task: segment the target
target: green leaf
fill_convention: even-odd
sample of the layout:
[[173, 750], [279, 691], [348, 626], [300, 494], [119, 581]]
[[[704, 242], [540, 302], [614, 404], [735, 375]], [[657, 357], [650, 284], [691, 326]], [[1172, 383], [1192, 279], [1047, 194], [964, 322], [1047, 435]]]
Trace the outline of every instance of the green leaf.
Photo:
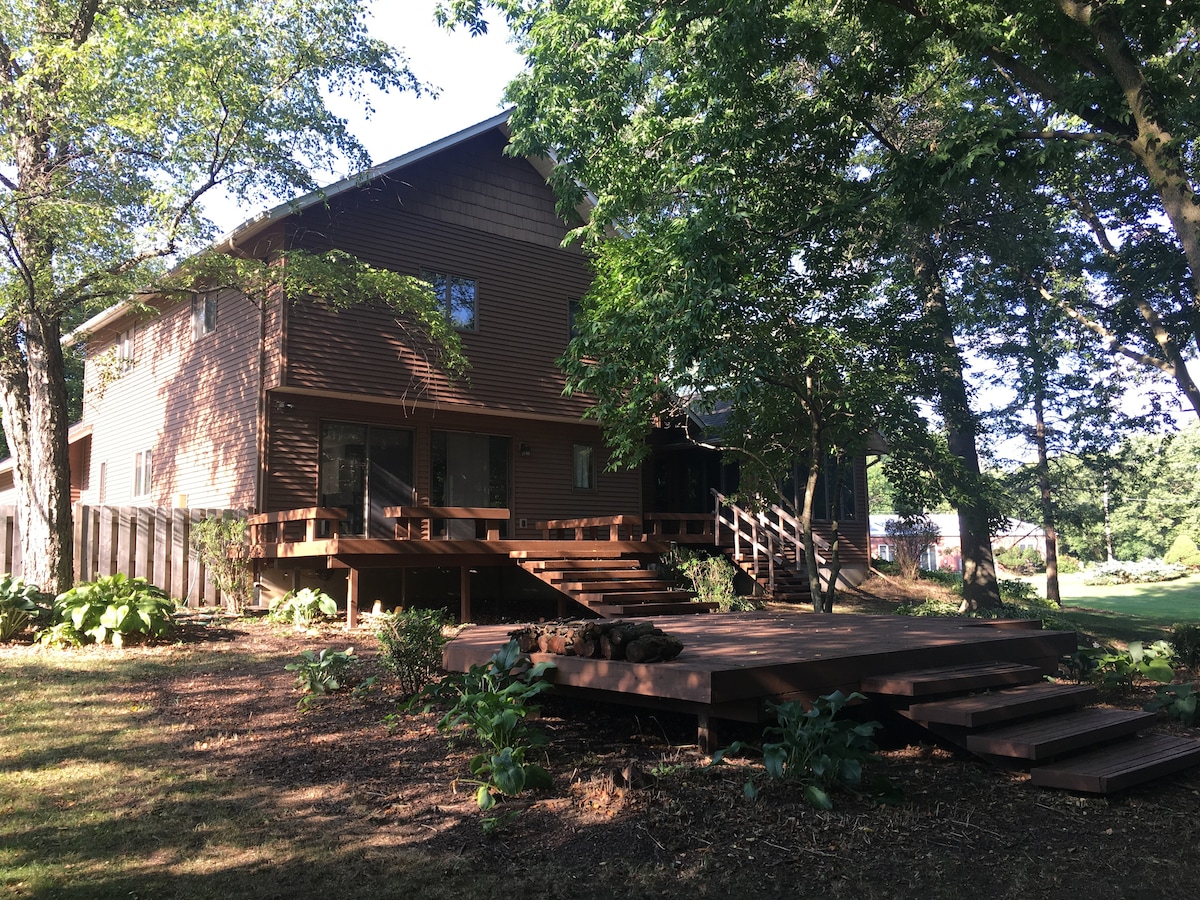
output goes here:
[[815, 808], [828, 811], [833, 809], [833, 804], [828, 794], [822, 789], [816, 785], [810, 784], [804, 788], [803, 794], [807, 802]]
[[524, 788], [526, 780], [525, 768], [514, 760], [512, 748], [505, 748], [500, 754], [493, 756], [491, 761], [492, 779], [495, 786], [500, 792], [508, 796], [517, 796]]

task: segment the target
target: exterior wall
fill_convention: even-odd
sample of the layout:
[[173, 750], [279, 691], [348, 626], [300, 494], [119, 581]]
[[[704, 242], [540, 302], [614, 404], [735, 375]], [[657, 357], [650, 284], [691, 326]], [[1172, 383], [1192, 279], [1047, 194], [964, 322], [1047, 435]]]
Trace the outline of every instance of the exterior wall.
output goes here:
[[[539, 520], [596, 515], [636, 514], [641, 511], [640, 474], [631, 471], [605, 472], [609, 456], [596, 425], [474, 413], [464, 410], [415, 408], [406, 405], [340, 401], [273, 393], [268, 404], [270, 438], [268, 445], [269, 488], [265, 507], [268, 511], [315, 506], [319, 495], [319, 447], [321, 423], [331, 420], [414, 430], [414, 479], [418, 505], [431, 503], [430, 457], [431, 431], [438, 430], [496, 435], [510, 438], [510, 489], [514, 539], [538, 537], [533, 524]], [[573, 486], [572, 450], [575, 442], [594, 445], [596, 489], [576, 490]], [[522, 444], [527, 446], [528, 455], [521, 455]]]
[[[90, 460], [78, 499], [87, 504], [133, 504], [158, 507], [189, 506], [253, 508], [257, 467], [256, 420], [259, 392], [259, 336], [261, 324], [259, 308], [235, 292], [223, 292], [218, 299], [216, 329], [210, 334], [194, 338], [190, 299], [177, 302], [152, 315], [130, 315], [112, 328], [88, 337], [83, 422], [93, 424]], [[150, 492], [134, 496], [135, 455], [150, 448], [153, 458]], [[118, 359], [119, 334], [133, 327], [132, 363], [123, 366]]]
[[405, 169], [400, 177], [338, 197], [330, 207], [310, 210], [296, 218], [295, 243], [315, 251], [336, 245], [375, 265], [416, 276], [433, 272], [472, 278], [476, 283], [476, 331], [459, 332], [471, 366], [466, 379], [451, 383], [429, 365], [430, 348], [398, 324], [394, 313], [380, 307], [337, 314], [309, 301], [291, 304], [287, 311], [285, 360], [282, 383], [291, 389], [337, 393], [355, 397], [384, 397], [576, 419], [588, 405], [585, 397], [563, 397], [564, 377], [555, 363], [569, 341], [568, 306], [588, 289], [592, 277], [582, 253], [558, 247], [567, 229], [555, 216], [553, 194], [528, 161], [503, 156], [503, 136], [492, 131]]

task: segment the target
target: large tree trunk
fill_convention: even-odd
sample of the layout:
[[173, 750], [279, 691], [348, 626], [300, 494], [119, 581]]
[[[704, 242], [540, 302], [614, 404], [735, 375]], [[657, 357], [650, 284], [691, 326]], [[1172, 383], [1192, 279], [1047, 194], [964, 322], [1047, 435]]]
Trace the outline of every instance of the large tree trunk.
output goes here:
[[963, 611], [997, 607], [1001, 604], [991, 545], [988, 506], [974, 486], [981, 482], [981, 470], [977, 448], [975, 419], [970, 410], [960, 355], [956, 345], [952, 322], [934, 249], [927, 240], [919, 240], [912, 257], [914, 273], [925, 297], [925, 313], [936, 348], [936, 380], [949, 452], [959, 460], [966, 488], [957, 497], [961, 552], [963, 561]]
[[60, 329], [56, 321], [47, 322], [34, 312], [23, 317], [21, 334], [7, 336], [2, 369], [4, 424], [14, 464], [18, 524], [20, 528], [24, 579], [53, 594], [69, 589], [73, 580], [72, 525], [66, 412], [67, 408]]

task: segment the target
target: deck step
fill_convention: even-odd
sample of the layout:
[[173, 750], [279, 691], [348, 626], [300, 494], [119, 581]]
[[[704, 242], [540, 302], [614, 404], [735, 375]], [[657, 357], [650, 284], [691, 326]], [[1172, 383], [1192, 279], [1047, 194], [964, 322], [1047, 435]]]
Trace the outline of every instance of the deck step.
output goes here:
[[1018, 759], [1040, 760], [1114, 740], [1134, 734], [1141, 727], [1154, 719], [1154, 714], [1133, 710], [1098, 708], [1090, 708], [1079, 711], [1044, 717], [1031, 721], [1007, 725], [980, 733], [967, 735], [966, 746], [972, 752], [994, 756]]
[[636, 569], [640, 568], [641, 564], [638, 560], [617, 558], [611, 559], [579, 558], [555, 558], [549, 559], [524, 560], [522, 564], [528, 568], [546, 571], [555, 571], [601, 569], [613, 569], [617, 570]]
[[669, 591], [677, 586], [674, 581], [659, 579], [633, 579], [626, 581], [581, 581], [554, 582], [555, 587], [561, 590], [582, 594], [638, 592], [659, 591], [678, 593], [678, 590]]
[[992, 661], [983, 663], [944, 667], [865, 677], [861, 682], [861, 689], [867, 693], [906, 697], [917, 697], [978, 690], [996, 687], [1036, 683], [1042, 679], [1042, 671], [1036, 667], [1018, 663]]
[[1190, 738], [1153, 733], [1117, 743], [1095, 751], [1033, 768], [1031, 772], [1032, 783], [1040, 787], [1057, 788], [1092, 793], [1109, 793], [1200, 765], [1200, 741]]
[[604, 592], [589, 591], [574, 593], [576, 601], [589, 605], [607, 603], [611, 599], [615, 599], [621, 603], [662, 603], [666, 604], [673, 603], [688, 602], [693, 595], [691, 591], [675, 590], [639, 590]]
[[705, 602], [660, 603], [623, 603], [599, 604], [590, 608], [604, 617], [642, 617], [664, 615], [681, 615], [714, 612], [718, 604]]
[[1097, 696], [1096, 688], [1089, 686], [1039, 682], [1002, 688], [985, 693], [973, 694], [911, 705], [901, 714], [922, 724], [932, 723], [970, 728], [977, 728], [1040, 714], [1081, 707], [1094, 701]]

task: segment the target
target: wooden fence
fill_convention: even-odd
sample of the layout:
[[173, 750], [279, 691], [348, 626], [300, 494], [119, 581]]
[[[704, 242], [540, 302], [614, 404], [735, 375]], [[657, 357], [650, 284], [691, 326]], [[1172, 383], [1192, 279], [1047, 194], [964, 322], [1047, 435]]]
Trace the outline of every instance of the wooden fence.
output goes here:
[[[202, 562], [189, 545], [192, 525], [205, 517], [218, 516], [228, 512], [220, 509], [185, 509], [142, 507], [88, 506], [77, 504], [73, 508], [74, 548], [74, 575], [77, 582], [117, 573], [144, 578], [190, 606], [218, 605], [221, 601], [219, 593], [209, 578]], [[0, 573], [22, 574], [20, 534], [14, 507], [0, 507]], [[239, 511], [228, 511], [235, 515], [245, 515]]]

